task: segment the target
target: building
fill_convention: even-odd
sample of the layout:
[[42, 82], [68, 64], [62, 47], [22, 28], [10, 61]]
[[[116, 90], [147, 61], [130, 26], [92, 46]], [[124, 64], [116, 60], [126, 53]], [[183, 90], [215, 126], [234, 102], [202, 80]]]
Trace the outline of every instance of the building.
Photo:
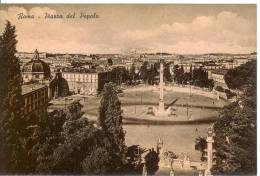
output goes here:
[[[21, 59], [26, 58], [31, 58], [36, 54], [32, 53], [22, 52], [17, 52], [16, 54], [16, 58], [17, 57]], [[46, 58], [47, 53], [43, 52], [44, 53], [39, 53], [39, 57], [42, 58]]]
[[232, 60], [230, 61], [225, 61], [220, 64], [222, 65], [224, 69], [231, 69], [235, 68], [234, 62]]
[[103, 88], [104, 84], [112, 80], [112, 72], [110, 71], [106, 71], [100, 72], [93, 70], [89, 70], [85, 69], [84, 71], [79, 71], [71, 69], [69, 70], [64, 70], [62, 73], [62, 77], [64, 77], [67, 81], [69, 86], [69, 90], [77, 94], [92, 95], [97, 95]]
[[227, 70], [220, 69], [222, 70], [216, 70], [208, 71], [210, 76], [209, 77], [214, 80], [215, 86], [215, 87], [220, 86], [225, 89], [228, 89], [227, 85], [224, 79], [224, 76], [227, 72]]
[[68, 86], [66, 80], [61, 76], [62, 74], [58, 72], [54, 72], [54, 73], [53, 77], [51, 74], [49, 65], [40, 59], [40, 57], [39, 53], [36, 49], [35, 52], [32, 58], [29, 62], [25, 63], [22, 69], [23, 84], [27, 84], [36, 83], [40, 84], [45, 85], [48, 87], [48, 95], [49, 99], [54, 98], [61, 96], [66, 96], [68, 93]]
[[207, 70], [217, 70], [222, 69], [222, 65], [218, 64], [217, 64], [214, 62], [210, 62], [206, 63], [202, 66]]
[[22, 116], [23, 118], [27, 118], [34, 114], [42, 114], [46, 113], [49, 100], [48, 93], [48, 86], [41, 84], [25, 84], [27, 85], [22, 85], [22, 91], [23, 105]]
[[36, 49], [34, 55], [30, 61], [25, 64], [24, 65], [22, 69], [22, 75], [24, 84], [25, 83], [32, 81], [41, 81], [45, 79], [49, 79], [50, 77], [50, 67], [46, 63], [41, 60], [39, 54], [37, 50]]
[[55, 77], [50, 81], [48, 85], [49, 85], [48, 88], [49, 86], [49, 91], [48, 93], [50, 98], [55, 97], [55, 98], [58, 97], [63, 97], [68, 95], [69, 93], [69, 86], [67, 80], [62, 77], [62, 73], [58, 70], [55, 74]]

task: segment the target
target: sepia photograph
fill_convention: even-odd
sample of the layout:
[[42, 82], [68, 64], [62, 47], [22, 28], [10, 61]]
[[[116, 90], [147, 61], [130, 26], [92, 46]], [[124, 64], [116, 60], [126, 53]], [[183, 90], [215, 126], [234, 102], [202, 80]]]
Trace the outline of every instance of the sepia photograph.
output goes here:
[[0, 4], [0, 175], [99, 175], [184, 176], [241, 175], [257, 175], [257, 18], [257, 4], [4, 4]]

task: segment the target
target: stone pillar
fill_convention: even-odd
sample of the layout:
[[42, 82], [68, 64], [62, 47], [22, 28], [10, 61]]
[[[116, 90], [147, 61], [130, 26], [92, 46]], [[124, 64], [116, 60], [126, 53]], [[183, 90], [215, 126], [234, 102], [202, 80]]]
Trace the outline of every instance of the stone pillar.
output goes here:
[[163, 64], [163, 60], [160, 60], [160, 78], [159, 87], [160, 91], [159, 104], [159, 109], [157, 109], [161, 112], [165, 111], [164, 110], [164, 102], [163, 98], [164, 100], [164, 95], [162, 94], [164, 94], [163, 90], [164, 92], [163, 87], [164, 89], [163, 74], [164, 68]]
[[147, 176], [147, 172], [146, 163], [144, 163], [142, 174], [142, 176]]
[[208, 130], [208, 135], [206, 140], [207, 142], [207, 171], [206, 169], [205, 175], [211, 175], [211, 171], [213, 160], [213, 145], [214, 141], [213, 136], [213, 127], [209, 127]]
[[167, 160], [165, 160], [164, 153], [165, 151], [163, 145], [163, 140], [160, 138], [159, 137], [157, 144], [157, 152], [159, 156], [159, 164], [158, 162], [159, 167], [166, 167], [168, 164]]

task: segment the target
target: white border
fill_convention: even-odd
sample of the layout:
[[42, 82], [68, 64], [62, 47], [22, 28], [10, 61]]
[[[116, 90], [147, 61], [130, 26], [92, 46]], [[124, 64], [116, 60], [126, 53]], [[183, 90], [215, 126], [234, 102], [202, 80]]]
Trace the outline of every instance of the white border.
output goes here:
[[[148, 1], [144, 0], [106, 0], [54, 0], [44, 0], [44, 2], [39, 0], [0, 0], [0, 6], [2, 4], [1, 3], [6, 4], [41, 4], [45, 3], [52, 4], [101, 4], [152, 4], [257, 4], [257, 56], [259, 56], [260, 49], [258, 44], [259, 38], [259, 11], [260, 9], [259, 4], [260, 0], [198, 0], [194, 1], [190, 0], [173, 0], [175, 1], [167, 0], [152, 0]], [[260, 87], [259, 89], [260, 75], [259, 70], [260, 66], [260, 62], [258, 60], [257, 62], [257, 94], [259, 93]], [[260, 157], [259, 150], [260, 148], [258, 144], [260, 139], [259, 134], [259, 128], [257, 130], [257, 158], [259, 158]], [[259, 113], [257, 113], [257, 126], [259, 127], [260, 125]], [[259, 96], [257, 96], [257, 110], [260, 110], [259, 103]], [[258, 161], [257, 163], [257, 167], [259, 170], [260, 166], [260, 161]], [[259, 171], [257, 175], [260, 175]]]
[[[259, 113], [257, 113], [257, 171], [257, 175], [260, 175], [259, 172], [260, 165], [259, 158], [260, 158], [259, 149], [260, 149], [259, 145], [260, 135], [259, 137], [260, 118]], [[260, 88], [259, 89], [260, 82], [259, 84], [260, 78], [260, 74], [259, 70], [260, 66], [260, 62], [258, 60], [257, 62], [257, 112], [260, 110], [259, 101], [260, 100], [258, 94], [259, 96], [259, 92]], [[257, 57], [258, 59], [260, 50], [259, 45], [259, 18], [260, 20], [259, 16], [259, 12], [260, 8], [259, 5], [259, 1], [257, 4]]]
[[63, 4], [108, 4], [106, 3], [113, 4], [161, 4], [257, 4], [258, 0], [210, 0], [162, 0], [114, 0], [1, 0], [1, 3], [11, 3], [20, 4], [18, 3], [24, 4], [26, 3], [39, 4], [45, 3], [56, 4], [58, 3]]

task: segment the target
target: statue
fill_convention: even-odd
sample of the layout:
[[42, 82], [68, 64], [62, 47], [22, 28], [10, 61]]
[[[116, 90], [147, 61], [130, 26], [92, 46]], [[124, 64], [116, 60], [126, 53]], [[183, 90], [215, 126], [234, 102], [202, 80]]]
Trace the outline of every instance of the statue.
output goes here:
[[157, 153], [161, 153], [160, 152], [163, 147], [163, 140], [160, 138], [159, 137], [157, 144]]
[[170, 174], [170, 176], [174, 176], [174, 171], [175, 170], [171, 169]]
[[207, 131], [208, 137], [213, 137], [213, 126], [209, 126]]

